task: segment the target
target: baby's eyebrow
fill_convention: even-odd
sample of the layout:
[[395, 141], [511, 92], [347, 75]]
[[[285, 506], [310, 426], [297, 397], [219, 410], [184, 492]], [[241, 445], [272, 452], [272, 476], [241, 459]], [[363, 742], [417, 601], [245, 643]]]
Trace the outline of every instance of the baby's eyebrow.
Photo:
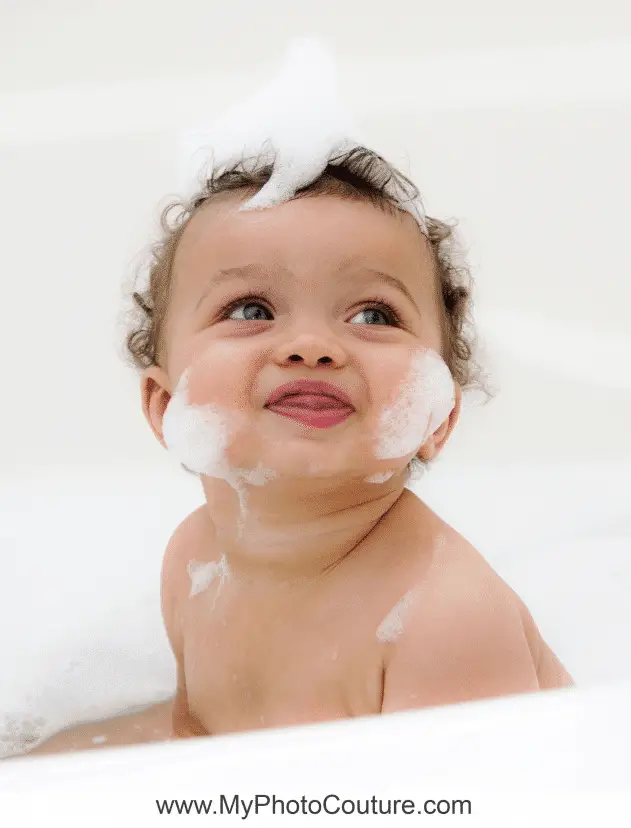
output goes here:
[[412, 303], [420, 314], [420, 311], [416, 302], [406, 285], [399, 279], [387, 273], [369, 268], [364, 268], [363, 270], [373, 275], [374, 279], [388, 284], [392, 287], [405, 295], [408, 300]]
[[[250, 263], [252, 264], [217, 270], [207, 284], [196, 305], [195, 311], [211, 290], [224, 282], [240, 279], [256, 277], [262, 275], [268, 277], [281, 270], [286, 275], [291, 275], [289, 271], [282, 267], [272, 268], [261, 263]], [[367, 266], [361, 265], [355, 269], [353, 273], [348, 275], [348, 279], [358, 279], [365, 274], [371, 274], [373, 279], [389, 285], [400, 292], [412, 303], [420, 314], [420, 311], [416, 302], [406, 285], [399, 279], [387, 273]], [[342, 264], [339, 269], [340, 273], [348, 269], [355, 259]]]
[[[210, 290], [226, 282], [238, 279], [251, 278], [263, 275], [268, 277], [273, 274], [274, 269], [259, 263], [251, 263], [251, 264], [224, 269], [216, 271], [206, 285], [199, 298], [195, 308], [197, 310], [202, 301], [208, 294]], [[285, 268], [277, 268], [281, 271]]]

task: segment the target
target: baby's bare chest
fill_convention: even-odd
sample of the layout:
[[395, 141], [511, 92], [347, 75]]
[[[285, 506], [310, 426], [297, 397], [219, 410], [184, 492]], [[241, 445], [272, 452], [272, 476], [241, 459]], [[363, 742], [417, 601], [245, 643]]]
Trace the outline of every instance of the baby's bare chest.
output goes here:
[[375, 714], [380, 711], [383, 686], [382, 648], [376, 636], [375, 616], [355, 602], [300, 606], [300, 602], [274, 610], [268, 605], [249, 605], [239, 600], [211, 600], [210, 594], [206, 600], [191, 600], [183, 617], [185, 676], [190, 709], [211, 734], [304, 723]]

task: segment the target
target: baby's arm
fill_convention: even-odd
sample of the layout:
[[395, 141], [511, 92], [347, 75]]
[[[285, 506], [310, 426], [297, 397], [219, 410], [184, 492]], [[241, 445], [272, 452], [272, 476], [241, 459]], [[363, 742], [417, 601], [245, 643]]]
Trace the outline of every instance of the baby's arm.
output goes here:
[[153, 706], [140, 712], [116, 717], [98, 722], [83, 724], [58, 733], [27, 753], [28, 756], [44, 755], [95, 749], [106, 747], [123, 746], [168, 740], [171, 735], [172, 701], [167, 701]]
[[177, 671], [177, 685], [172, 707], [172, 736], [178, 738], [188, 738], [196, 736], [209, 735], [189, 709], [183, 658], [184, 646], [181, 616], [178, 609], [181, 601], [187, 599], [187, 572], [185, 563], [191, 556], [192, 551], [199, 542], [200, 509], [190, 515], [177, 527], [168, 544], [163, 560], [161, 586], [161, 600], [163, 619], [167, 635], [176, 661]]
[[574, 680], [545, 642], [540, 637], [540, 654], [537, 671], [540, 689], [550, 689], [574, 686]]
[[557, 657], [543, 639], [530, 613], [521, 600], [517, 599], [519, 603], [523, 625], [535, 665], [540, 689], [544, 690], [574, 686], [574, 681]]

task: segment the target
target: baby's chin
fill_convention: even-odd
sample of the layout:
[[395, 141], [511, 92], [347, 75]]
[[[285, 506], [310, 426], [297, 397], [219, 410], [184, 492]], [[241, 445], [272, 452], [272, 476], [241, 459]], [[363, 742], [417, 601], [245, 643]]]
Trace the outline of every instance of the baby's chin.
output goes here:
[[297, 436], [287, 437], [282, 441], [270, 439], [263, 435], [250, 432], [239, 440], [239, 434], [228, 448], [226, 459], [229, 467], [240, 470], [240, 477], [256, 485], [270, 485], [273, 481], [280, 483], [294, 482], [301, 485], [309, 481], [328, 481], [331, 485], [364, 482], [374, 484], [382, 483], [404, 474], [407, 463], [406, 457], [390, 460], [381, 460], [374, 457], [371, 440], [359, 440], [348, 434], [334, 441], [306, 440]]
[[190, 406], [185, 401], [178, 407], [178, 400], [174, 397], [163, 422], [165, 440], [170, 451], [187, 469], [210, 478], [249, 482], [255, 485], [267, 485], [278, 477], [285, 481], [325, 480], [335, 486], [337, 482], [383, 482], [404, 471], [408, 458], [384, 458], [375, 456], [378, 443], [377, 424], [355, 414], [333, 427], [316, 428], [266, 410], [257, 412], [231, 411], [214, 406]]

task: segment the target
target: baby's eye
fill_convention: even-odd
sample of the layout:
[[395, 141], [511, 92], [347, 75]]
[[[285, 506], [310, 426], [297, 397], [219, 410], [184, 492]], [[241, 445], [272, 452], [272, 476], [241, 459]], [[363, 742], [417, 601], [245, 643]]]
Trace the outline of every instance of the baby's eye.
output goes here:
[[378, 305], [371, 307], [367, 307], [359, 311], [357, 315], [364, 314], [369, 314], [369, 319], [368, 324], [374, 324], [374, 314], [380, 315], [386, 319], [386, 325], [393, 324], [397, 325], [399, 321], [395, 312], [387, 305], [378, 304]]
[[244, 316], [241, 318], [236, 318], [235, 321], [252, 320], [259, 321], [262, 317], [258, 315], [256, 310], [252, 311], [253, 308], [263, 308], [267, 313], [271, 315], [271, 312], [261, 302], [255, 301], [247, 301], [239, 300], [231, 305], [226, 311], [225, 318], [230, 318], [234, 319], [233, 315], [237, 308], [244, 307]]
[[[221, 318], [236, 321], [265, 321], [266, 317], [260, 315], [260, 308], [271, 318], [273, 315], [264, 302], [256, 297], [244, 297], [233, 302], [226, 308]], [[385, 318], [385, 325], [399, 326], [400, 322], [398, 315], [388, 304], [380, 302], [373, 302], [372, 306], [365, 307], [355, 315], [366, 314], [373, 315], [368, 317], [367, 324], [375, 324], [374, 314], [380, 315]], [[243, 307], [243, 316], [237, 318], [234, 314]]]

